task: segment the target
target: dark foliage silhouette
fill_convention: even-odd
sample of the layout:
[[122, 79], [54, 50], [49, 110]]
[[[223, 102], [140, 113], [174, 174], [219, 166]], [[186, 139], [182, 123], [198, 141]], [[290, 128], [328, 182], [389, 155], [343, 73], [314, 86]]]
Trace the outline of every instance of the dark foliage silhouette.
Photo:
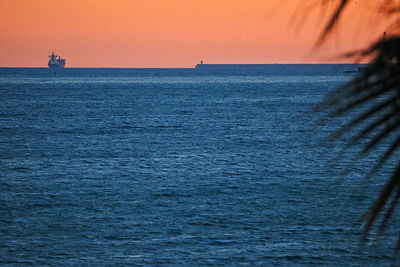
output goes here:
[[[388, 33], [363, 50], [350, 53], [346, 55], [357, 59], [372, 58], [371, 62], [351, 81], [329, 94], [321, 104], [316, 107], [316, 111], [322, 112], [323, 120], [331, 121], [344, 115], [350, 115], [351, 119], [332, 134], [331, 140], [336, 141], [341, 138], [345, 138], [346, 142], [343, 153], [350, 147], [360, 147], [357, 159], [364, 157], [368, 153], [375, 153], [385, 142], [390, 144], [382, 147], [386, 149], [368, 172], [366, 179], [376, 174], [400, 148], [400, 36], [396, 34], [400, 24], [400, 2], [393, 0], [374, 0], [374, 11], [383, 19], [391, 18], [392, 22], [388, 28]], [[373, 227], [377, 227], [377, 232], [382, 233], [398, 204], [400, 196], [400, 162], [398, 162], [375, 201], [362, 217], [364, 225], [364, 238], [370, 233]], [[320, 0], [320, 4], [325, 5], [333, 2], [337, 5], [322, 32], [316, 44], [318, 47], [329, 37], [334, 27], [343, 16], [352, 1], [346, 0]], [[400, 237], [396, 246], [396, 251], [400, 251]]]

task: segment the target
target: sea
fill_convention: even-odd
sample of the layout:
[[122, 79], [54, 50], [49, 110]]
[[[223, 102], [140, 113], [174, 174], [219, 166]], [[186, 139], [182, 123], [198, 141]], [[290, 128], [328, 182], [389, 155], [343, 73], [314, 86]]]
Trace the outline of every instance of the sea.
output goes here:
[[380, 153], [374, 153], [359, 161], [346, 176], [340, 175], [353, 160], [359, 147], [336, 159], [344, 141], [330, 143], [327, 138], [342, 122], [346, 115], [327, 125], [318, 122], [320, 115], [312, 110], [329, 92], [352, 80], [357, 74], [357, 65], [275, 65], [245, 66], [244, 65], [178, 69], [144, 69], [70, 68], [54, 70], [43, 68], [0, 68], [0, 264], [6, 266], [22, 265], [135, 266], [367, 266], [390, 266], [395, 260], [393, 255], [398, 233], [392, 222], [382, 237], [370, 233], [364, 241], [360, 218], [377, 197], [394, 165], [389, 164], [371, 180], [365, 181], [365, 172], [378, 158]]

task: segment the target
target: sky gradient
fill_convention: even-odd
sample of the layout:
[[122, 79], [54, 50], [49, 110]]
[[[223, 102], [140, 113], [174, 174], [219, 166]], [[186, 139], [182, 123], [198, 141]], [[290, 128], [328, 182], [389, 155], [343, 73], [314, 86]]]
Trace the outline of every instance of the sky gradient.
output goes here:
[[[342, 24], [335, 31], [334, 35], [317, 51], [310, 52], [333, 5], [329, 6], [324, 14], [320, 9], [309, 9], [306, 4], [316, 2], [311, 0], [178, 0], [0, 0], [0, 67], [47, 67], [48, 55], [53, 51], [67, 59], [67, 67], [192, 67], [202, 59], [206, 63], [326, 63], [344, 62], [335, 55], [342, 52], [362, 47], [374, 40], [384, 31], [387, 22], [369, 22], [372, 15], [356, 1]], [[307, 14], [307, 21], [301, 21], [302, 14]], [[300, 20], [302, 27], [296, 27]]]

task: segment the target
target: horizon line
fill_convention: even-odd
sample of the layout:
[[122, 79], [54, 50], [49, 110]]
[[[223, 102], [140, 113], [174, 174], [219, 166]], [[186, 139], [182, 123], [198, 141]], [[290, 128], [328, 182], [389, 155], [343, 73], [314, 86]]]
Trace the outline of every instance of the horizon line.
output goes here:
[[[203, 63], [202, 65], [365, 65], [369, 63], [352, 63]], [[106, 66], [102, 67], [86, 66], [77, 67], [75, 66], [71, 67], [59, 68], [53, 68], [56, 69], [111, 69], [195, 69], [196, 65], [201, 65], [199, 62], [192, 67], [135, 67], [124, 67], [110, 66], [106, 67]], [[0, 66], [0, 68], [36, 68], [51, 69], [46, 66]]]

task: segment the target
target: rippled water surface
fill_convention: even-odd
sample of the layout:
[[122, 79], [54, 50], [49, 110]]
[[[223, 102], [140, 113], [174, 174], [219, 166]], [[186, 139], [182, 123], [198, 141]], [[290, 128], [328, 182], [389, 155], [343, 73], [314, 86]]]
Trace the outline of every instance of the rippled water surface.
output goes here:
[[311, 144], [314, 139], [331, 132], [331, 128], [313, 129], [311, 109], [330, 90], [351, 79], [351, 75], [343, 73], [353, 66], [313, 65], [272, 65], [264, 68], [210, 69], [64, 69], [56, 72], [46, 69], [0, 69], [0, 241], [0, 264], [69, 265], [235, 265], [340, 265], [390, 264], [393, 243], [384, 241], [377, 248], [364, 250], [360, 246], [360, 228], [354, 224], [377, 193], [378, 186], [362, 191], [358, 190], [362, 176], [355, 171], [341, 183], [336, 183], [335, 177], [342, 167], [330, 168], [326, 166], [327, 150]]

